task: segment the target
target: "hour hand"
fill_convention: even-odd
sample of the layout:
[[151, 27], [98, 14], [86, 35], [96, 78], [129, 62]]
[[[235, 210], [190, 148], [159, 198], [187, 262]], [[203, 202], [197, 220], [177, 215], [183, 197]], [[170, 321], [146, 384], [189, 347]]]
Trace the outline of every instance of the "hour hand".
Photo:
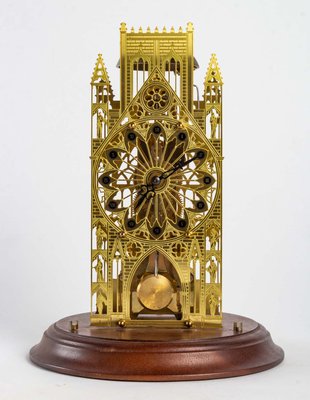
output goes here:
[[146, 196], [146, 194], [144, 194], [144, 196], [143, 194], [141, 198], [140, 196], [140, 198], [135, 206], [136, 209], [139, 208], [139, 207], [142, 203], [144, 200]]
[[154, 185], [153, 184], [149, 184], [145, 185], [141, 185], [140, 192], [139, 190], [138, 195], [142, 195], [141, 196], [134, 208], [138, 208], [148, 196], [149, 193], [151, 192], [155, 194], [154, 187]]

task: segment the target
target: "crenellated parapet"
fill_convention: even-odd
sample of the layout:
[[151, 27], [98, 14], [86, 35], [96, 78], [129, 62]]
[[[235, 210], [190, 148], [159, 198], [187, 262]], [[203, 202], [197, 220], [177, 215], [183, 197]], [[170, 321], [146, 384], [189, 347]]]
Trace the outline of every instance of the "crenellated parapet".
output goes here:
[[[172, 26], [169, 31], [165, 26], [160, 30], [157, 25], [153, 30], [148, 25], [146, 29], [143, 29], [141, 25], [136, 31], [134, 27], [131, 27], [130, 32], [131, 33], [140, 33], [138, 34], [144, 33], [148, 34], [161, 33], [159, 34], [166, 33], [174, 33], [172, 34], [178, 33], [193, 32], [194, 28], [193, 29], [193, 25], [190, 21], [187, 25], [186, 30], [185, 28], [184, 32], [182, 26], [176, 29]], [[126, 23], [121, 23], [120, 30], [120, 32], [124, 33], [128, 33]]]

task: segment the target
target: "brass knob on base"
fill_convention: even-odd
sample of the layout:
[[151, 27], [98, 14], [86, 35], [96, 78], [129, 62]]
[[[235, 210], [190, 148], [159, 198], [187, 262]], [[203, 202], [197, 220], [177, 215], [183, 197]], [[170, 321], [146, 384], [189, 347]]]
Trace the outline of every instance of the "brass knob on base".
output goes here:
[[118, 321], [118, 325], [123, 328], [126, 326], [126, 321], [123, 319], [121, 319]]
[[191, 328], [192, 326], [193, 325], [191, 320], [186, 320], [185, 323], [184, 323], [187, 328]]

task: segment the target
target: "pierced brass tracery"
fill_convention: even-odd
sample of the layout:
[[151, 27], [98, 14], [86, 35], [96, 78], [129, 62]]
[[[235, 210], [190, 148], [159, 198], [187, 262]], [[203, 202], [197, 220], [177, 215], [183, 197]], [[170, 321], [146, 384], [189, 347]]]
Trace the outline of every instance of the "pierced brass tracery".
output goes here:
[[160, 110], [162, 111], [167, 109], [169, 106], [169, 96], [167, 91], [163, 85], [158, 85], [154, 84], [156, 85], [151, 85], [146, 88], [142, 93], [142, 101], [145, 107], [148, 111], [152, 112]]
[[222, 194], [221, 190], [222, 174], [222, 79], [215, 55], [212, 55], [204, 84], [204, 98], [193, 101], [193, 70], [198, 65], [192, 54], [193, 26], [188, 24], [186, 32], [165, 31], [128, 32], [125, 25], [121, 23], [121, 59], [120, 63], [122, 82], [120, 102], [115, 100], [103, 60], [99, 54], [91, 82], [92, 94], [92, 300], [91, 324], [108, 325], [124, 321], [126, 326], [143, 324], [184, 326], [184, 320], [200, 327], [212, 323], [221, 324], [222, 286]]

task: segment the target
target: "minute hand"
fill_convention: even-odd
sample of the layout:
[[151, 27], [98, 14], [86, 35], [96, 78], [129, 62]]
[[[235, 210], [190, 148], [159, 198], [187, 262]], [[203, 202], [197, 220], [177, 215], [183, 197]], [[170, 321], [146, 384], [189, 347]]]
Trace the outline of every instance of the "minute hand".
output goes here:
[[190, 163], [198, 158], [198, 157], [196, 154], [195, 156], [185, 161], [182, 161], [182, 160], [178, 162], [170, 169], [164, 172], [158, 177], [161, 181], [161, 179], [166, 179], [170, 176], [177, 171]]

